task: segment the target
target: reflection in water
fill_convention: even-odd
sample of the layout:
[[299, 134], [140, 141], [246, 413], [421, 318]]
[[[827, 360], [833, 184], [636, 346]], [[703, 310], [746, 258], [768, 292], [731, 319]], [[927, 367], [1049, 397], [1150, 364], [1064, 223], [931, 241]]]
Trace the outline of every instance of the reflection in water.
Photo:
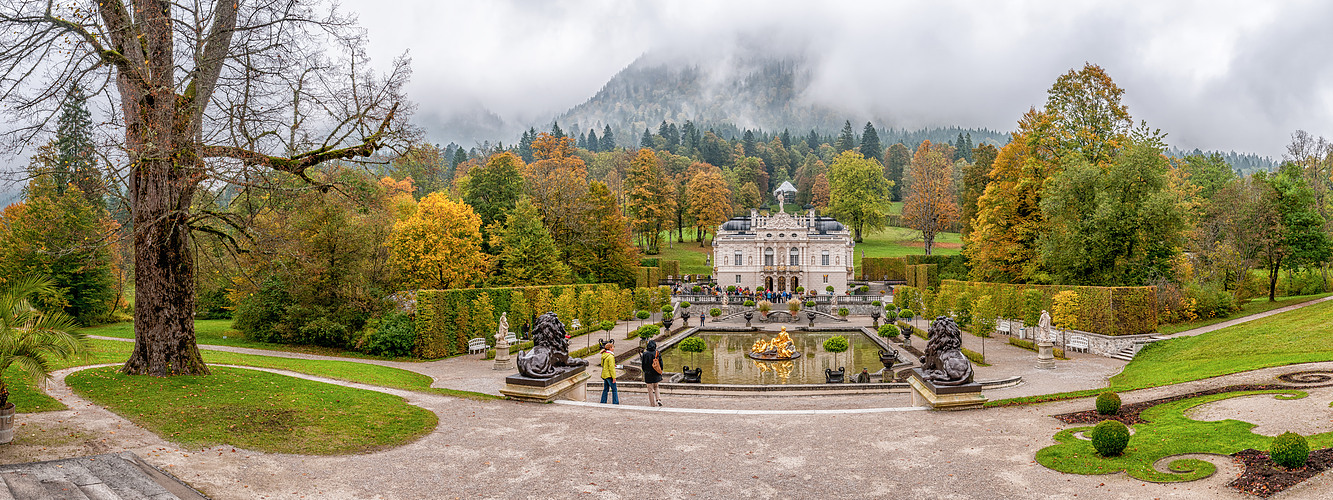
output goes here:
[[[759, 370], [761, 378], [760, 383], [766, 384], [770, 383], [787, 384], [791, 374], [795, 366], [794, 362], [790, 360], [786, 361], [765, 361], [751, 360]], [[770, 381], [768, 376], [769, 372], [773, 374], [775, 380]]]
[[[802, 355], [792, 361], [757, 361], [749, 358], [749, 353], [756, 340], [768, 340], [773, 334], [758, 332], [704, 332], [696, 335], [708, 346], [702, 353], [688, 353], [672, 348], [662, 353], [664, 370], [679, 372], [684, 365], [703, 367], [702, 382], [725, 384], [824, 384], [824, 370], [845, 367], [849, 373], [858, 373], [862, 367], [875, 371], [882, 366], [878, 359], [878, 345], [858, 331], [837, 332], [790, 332], [794, 349]], [[843, 335], [849, 339], [850, 351], [837, 354], [822, 351], [822, 342], [836, 335]]]

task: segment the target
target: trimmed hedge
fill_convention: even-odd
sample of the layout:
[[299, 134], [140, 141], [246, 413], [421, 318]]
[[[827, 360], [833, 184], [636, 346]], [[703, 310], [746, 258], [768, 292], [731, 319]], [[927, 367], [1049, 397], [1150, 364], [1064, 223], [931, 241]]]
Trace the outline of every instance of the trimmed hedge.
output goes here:
[[912, 265], [910, 264], [906, 266], [906, 281], [908, 286], [920, 289], [933, 288], [937, 287], [940, 283], [940, 278], [937, 264], [918, 264]]
[[661, 260], [659, 266], [661, 276], [676, 276], [678, 277], [682, 275], [680, 269], [680, 264], [678, 260]]
[[861, 269], [862, 279], [875, 280], [887, 279], [891, 281], [901, 281], [906, 280], [906, 260], [901, 257], [864, 257], [861, 262]]
[[1107, 335], [1127, 335], [1151, 333], [1157, 331], [1156, 287], [1108, 287], [990, 283], [942, 280], [939, 295], [952, 297], [990, 295], [998, 302], [994, 307], [1000, 311], [1002, 317], [1020, 319], [1029, 324], [1035, 324], [1035, 319], [1027, 316], [1043, 309], [1053, 312], [1053, 300], [1056, 294], [1066, 291], [1073, 292], [1077, 297], [1074, 323], [1082, 330]]
[[[635, 298], [642, 297], [659, 300], [670, 292], [664, 288], [631, 291], [618, 289], [615, 284], [582, 284], [521, 287], [432, 290], [418, 290], [415, 323], [417, 336], [413, 355], [427, 359], [466, 354], [468, 338], [483, 337], [493, 346], [495, 329], [500, 313], [510, 312], [510, 329], [515, 332], [534, 315], [555, 310], [563, 323], [569, 324], [576, 318], [582, 318], [587, 327], [595, 329], [600, 321], [628, 319], [635, 308]], [[478, 304], [489, 307], [477, 308]]]
[[635, 267], [636, 288], [649, 288], [658, 286], [663, 276], [661, 268], [657, 267]]

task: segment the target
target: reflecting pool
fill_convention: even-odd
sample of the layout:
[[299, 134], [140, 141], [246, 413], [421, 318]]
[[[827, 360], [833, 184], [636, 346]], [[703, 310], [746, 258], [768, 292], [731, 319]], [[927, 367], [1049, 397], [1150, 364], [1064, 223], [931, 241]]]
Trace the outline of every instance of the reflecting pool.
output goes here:
[[[849, 382], [864, 368], [874, 372], [882, 368], [878, 356], [879, 346], [859, 331], [832, 332], [802, 332], [788, 330], [800, 358], [786, 361], [762, 361], [751, 359], [748, 355], [756, 340], [770, 340], [775, 334], [771, 332], [701, 332], [695, 335], [704, 341], [708, 348], [701, 353], [687, 353], [674, 347], [662, 353], [663, 371], [680, 372], [683, 366], [703, 367], [702, 384], [825, 384], [825, 370], [846, 367]], [[848, 351], [836, 354], [824, 351], [822, 346], [826, 339], [840, 334], [848, 339], [850, 346]]]

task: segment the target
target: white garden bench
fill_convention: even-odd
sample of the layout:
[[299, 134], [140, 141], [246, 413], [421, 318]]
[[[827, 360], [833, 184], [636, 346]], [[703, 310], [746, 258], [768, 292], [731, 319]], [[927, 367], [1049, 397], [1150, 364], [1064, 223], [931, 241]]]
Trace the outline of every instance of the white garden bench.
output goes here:
[[1066, 346], [1067, 349], [1079, 352], [1088, 352], [1089, 344], [1087, 337], [1080, 335], [1069, 336]]
[[468, 354], [476, 353], [485, 352], [488, 347], [485, 340], [482, 338], [473, 338], [468, 341]]
[[505, 336], [506, 343], [512, 346], [517, 344], [517, 337], [515, 333], [510, 332]]

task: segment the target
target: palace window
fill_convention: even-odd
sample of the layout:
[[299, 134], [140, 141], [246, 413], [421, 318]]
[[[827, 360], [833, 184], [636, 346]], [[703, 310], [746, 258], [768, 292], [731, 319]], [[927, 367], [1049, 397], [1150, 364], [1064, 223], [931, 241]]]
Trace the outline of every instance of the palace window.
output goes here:
[[826, 266], [830, 264], [830, 256], [829, 251], [823, 251], [821, 255], [821, 264]]
[[823, 276], [823, 283], [827, 284], [828, 283], [829, 283], [827, 274], [826, 274], [824, 275]]
[[735, 275], [735, 283], [739, 284], [742, 282], [741, 279], [741, 275]]
[[742, 252], [738, 251], [736, 251], [734, 255], [734, 261], [735, 265], [739, 265], [738, 266], [743, 264], [743, 256]]
[[799, 265], [800, 261], [800, 252], [798, 248], [792, 247], [789, 252], [790, 256], [789, 261], [790, 265], [794, 266]]
[[765, 249], [764, 254], [764, 265], [769, 266], [774, 265], [774, 251], [771, 247]]

